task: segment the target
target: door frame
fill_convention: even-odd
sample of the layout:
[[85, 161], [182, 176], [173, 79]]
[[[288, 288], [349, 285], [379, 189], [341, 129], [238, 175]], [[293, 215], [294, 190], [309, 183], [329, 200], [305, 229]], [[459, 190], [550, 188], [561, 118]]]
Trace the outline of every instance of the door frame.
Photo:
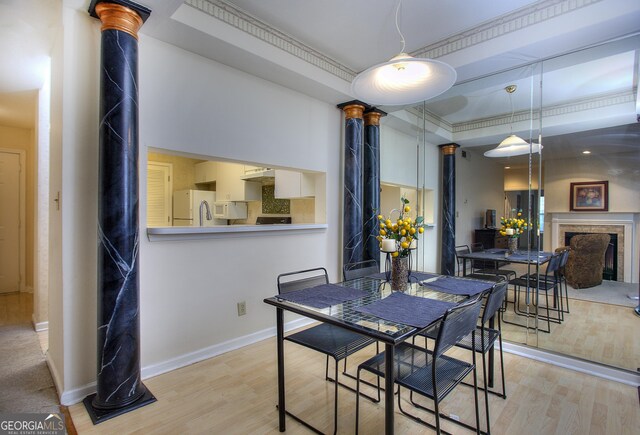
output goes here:
[[21, 149], [3, 148], [0, 147], [0, 153], [18, 154], [20, 167], [19, 176], [19, 246], [19, 291], [23, 293], [26, 289], [25, 285], [26, 281], [26, 195], [26, 151]]

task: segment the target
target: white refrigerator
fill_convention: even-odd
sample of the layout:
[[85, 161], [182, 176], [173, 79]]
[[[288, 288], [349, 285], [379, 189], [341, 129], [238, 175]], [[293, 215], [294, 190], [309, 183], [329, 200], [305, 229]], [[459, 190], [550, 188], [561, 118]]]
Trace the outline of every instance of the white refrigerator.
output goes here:
[[213, 209], [217, 192], [196, 190], [180, 190], [173, 193], [173, 226], [190, 226], [199, 227], [197, 226], [207, 227], [217, 225], [228, 225], [227, 219], [215, 219], [213, 216]]

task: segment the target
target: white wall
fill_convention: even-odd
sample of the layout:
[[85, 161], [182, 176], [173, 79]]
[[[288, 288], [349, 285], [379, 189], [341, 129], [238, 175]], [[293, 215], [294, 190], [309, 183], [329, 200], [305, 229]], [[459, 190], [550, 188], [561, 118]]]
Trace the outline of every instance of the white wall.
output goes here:
[[96, 337], [97, 233], [97, 197], [99, 56], [100, 26], [98, 21], [89, 17], [82, 3], [77, 1], [66, 1], [62, 10], [63, 30], [52, 57], [51, 187], [52, 198], [60, 191], [60, 211], [53, 202], [50, 211], [51, 234], [50, 291], [49, 297], [50, 346], [49, 361], [63, 403], [68, 403], [69, 392], [91, 382], [96, 376]]
[[[630, 213], [640, 213], [640, 174], [638, 157], [637, 153], [630, 153], [613, 156], [583, 156], [573, 159], [565, 159], [546, 162], [544, 166], [545, 220], [545, 234], [552, 235], [550, 212], [570, 212], [570, 182], [598, 181], [608, 181], [609, 203], [609, 212]], [[551, 237], [545, 237], [544, 244], [545, 251], [551, 249]], [[640, 246], [640, 231], [636, 230], [635, 247]]]
[[504, 177], [503, 166], [475, 151], [466, 150], [467, 158], [462, 158], [460, 149], [456, 153], [456, 208], [457, 216], [455, 221], [456, 225], [456, 245], [469, 244], [474, 241], [474, 231], [484, 227], [485, 214], [487, 209], [495, 209], [498, 219], [503, 209], [504, 199]]
[[35, 231], [34, 249], [36, 253], [34, 257], [34, 304], [33, 321], [37, 330], [45, 330], [48, 326], [49, 264], [49, 209], [50, 199], [49, 192], [50, 178], [50, 102], [51, 98], [50, 79], [50, 65], [48, 65], [48, 74], [43, 85], [38, 93], [38, 100], [36, 106], [37, 119], [36, 130], [37, 149], [35, 158], [36, 176], [36, 185], [35, 198], [36, 204], [34, 213]]
[[405, 186], [417, 186], [417, 138], [384, 124], [384, 118], [382, 118], [380, 133], [381, 182], [386, 183]]
[[[237, 236], [195, 241], [171, 241], [153, 242], [143, 239], [141, 248], [142, 366], [164, 366], [185, 355], [274, 326], [276, 311], [261, 301], [276, 294], [276, 278], [279, 273], [319, 266], [327, 266], [332, 280], [340, 280], [338, 238], [340, 225], [341, 191], [339, 186], [343, 120], [340, 110], [331, 105], [254, 77], [142, 35], [140, 42], [140, 70], [141, 156], [145, 155], [146, 147], [166, 148], [201, 155], [327, 172], [327, 221], [330, 230], [294, 234]], [[240, 301], [247, 301], [247, 316], [237, 317], [236, 303]], [[141, 190], [141, 204], [147, 193]]]
[[[430, 207], [435, 207], [436, 212], [432, 213], [433, 217], [433, 226], [425, 228], [425, 232], [420, 238], [419, 248], [417, 254], [417, 267], [421, 270], [434, 272], [439, 270], [440, 222], [440, 206], [439, 202], [440, 183], [440, 151], [438, 147], [430, 143], [424, 144], [420, 143], [420, 155], [417, 155], [419, 138], [385, 124], [383, 117], [381, 128], [381, 182], [415, 189], [417, 185], [422, 189], [431, 190], [430, 194], [420, 199], [420, 205], [424, 210]], [[400, 207], [399, 200], [386, 196], [381, 199], [382, 213], [387, 215], [391, 209]], [[414, 210], [418, 201], [412, 200], [412, 206]], [[430, 204], [423, 203], [426, 198], [432, 200]], [[418, 167], [420, 174], [420, 180], [418, 180]], [[389, 188], [387, 192], [393, 192]]]
[[609, 212], [640, 212], [640, 173], [638, 169], [638, 154], [632, 154], [600, 157], [596, 156], [582, 156], [572, 159], [553, 160], [545, 163], [544, 167], [545, 179], [544, 187], [545, 193], [545, 212], [568, 212], [570, 203], [570, 182], [599, 181], [609, 181]]
[[[168, 370], [225, 348], [228, 342], [275, 326], [275, 311], [261, 301], [277, 292], [274, 280], [279, 273], [316, 266], [327, 266], [332, 280], [339, 279], [339, 230], [341, 222], [341, 161], [343, 118], [340, 110], [330, 105], [235, 70], [142, 35], [139, 44], [140, 167], [145, 168], [147, 147], [167, 148], [188, 153], [326, 172], [326, 212], [329, 229], [283, 235], [229, 236], [210, 240], [155, 242], [142, 238], [140, 257], [141, 307], [141, 356], [144, 376]], [[94, 389], [96, 373], [97, 193], [100, 24], [72, 1], [63, 10], [64, 30], [54, 51], [52, 65], [51, 196], [61, 191], [61, 210], [50, 209], [51, 236], [50, 281], [50, 351], [48, 359], [64, 405], [77, 402]], [[140, 205], [146, 201], [146, 171], [140, 171]], [[246, 300], [247, 316], [237, 317], [235, 304]], [[146, 209], [140, 206], [140, 232], [146, 233]]]

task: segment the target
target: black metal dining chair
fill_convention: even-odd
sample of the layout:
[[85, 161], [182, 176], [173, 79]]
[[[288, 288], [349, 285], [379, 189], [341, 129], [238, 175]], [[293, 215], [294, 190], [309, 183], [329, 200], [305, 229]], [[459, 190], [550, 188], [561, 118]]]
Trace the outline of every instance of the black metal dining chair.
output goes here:
[[[537, 314], [539, 319], [546, 320], [547, 324], [547, 330], [539, 329], [541, 332], [550, 333], [551, 323], [561, 323], [563, 319], [563, 315], [559, 300], [559, 283], [557, 273], [560, 263], [561, 255], [555, 252], [547, 263], [545, 273], [538, 278], [536, 275], [524, 275], [508, 282], [514, 286], [515, 295], [514, 310], [515, 314], [533, 317]], [[530, 313], [520, 310], [519, 306], [520, 302], [520, 293], [522, 288], [533, 291], [533, 303], [536, 309], [536, 313]], [[536, 295], [542, 290], [545, 294], [545, 305], [546, 315], [541, 315], [539, 306]], [[549, 302], [549, 292], [553, 292], [554, 307], [550, 307]], [[551, 318], [551, 311], [557, 312], [557, 318]], [[514, 323], [510, 322], [504, 321], [508, 323]]]
[[[472, 334], [467, 335], [454, 346], [468, 350], [474, 350], [482, 355], [482, 359], [484, 388], [479, 388], [484, 391], [486, 419], [487, 423], [487, 433], [490, 433], [490, 422], [488, 394], [491, 393], [506, 399], [506, 389], [503, 352], [502, 346], [501, 323], [499, 311], [506, 296], [508, 283], [505, 280], [494, 285], [487, 295], [486, 299], [480, 320], [480, 326], [476, 328], [475, 347], [472, 338]], [[488, 373], [486, 361], [486, 355], [492, 348], [495, 350], [495, 342], [499, 340], [500, 350], [500, 363], [502, 387], [502, 393], [488, 389]], [[436, 340], [439, 330], [439, 323], [434, 326], [423, 331], [419, 335], [423, 336], [427, 339]], [[497, 322], [497, 328], [491, 328], [488, 326], [489, 322], [493, 317]]]
[[[405, 342], [396, 346], [394, 350], [394, 365], [393, 370], [396, 384], [411, 391], [411, 402], [418, 408], [435, 414], [435, 426], [402, 408], [401, 392], [402, 388], [398, 389], [398, 405], [401, 412], [413, 420], [436, 430], [437, 434], [441, 434], [440, 421], [441, 417], [480, 433], [480, 428], [476, 368], [476, 353], [472, 351], [472, 364], [443, 354], [465, 337], [471, 333], [472, 348], [476, 346], [476, 324], [482, 304], [482, 295], [478, 295], [472, 299], [449, 309], [441, 320], [433, 351]], [[476, 422], [475, 426], [453, 419], [439, 410], [440, 403], [469, 373], [473, 373]], [[360, 388], [361, 370], [367, 371], [379, 377], [385, 377], [385, 352], [382, 352], [359, 365], [357, 375], [358, 381], [356, 385], [357, 393]], [[413, 400], [413, 392], [434, 400], [434, 410], [429, 409]], [[359, 417], [359, 394], [356, 394], [356, 433], [358, 433]]]
[[463, 257], [459, 255], [468, 254], [472, 252], [468, 245], [460, 245], [455, 247], [455, 254], [458, 270], [458, 277], [465, 268], [465, 263], [470, 266], [470, 273], [463, 275], [467, 278], [470, 278], [491, 281], [497, 282], [506, 280], [506, 278], [502, 275], [494, 273], [482, 273], [477, 271], [473, 271], [473, 261]]
[[[337, 433], [338, 409], [338, 385], [355, 392], [356, 390], [349, 386], [340, 382], [338, 377], [339, 373], [338, 367], [340, 359], [344, 361], [346, 373], [346, 360], [348, 356], [376, 342], [372, 339], [348, 330], [326, 323], [320, 324], [283, 337], [286, 340], [316, 351], [326, 355], [325, 379], [335, 384], [334, 399], [334, 434]], [[278, 293], [281, 294], [329, 283], [328, 274], [325, 268], [315, 268], [281, 274], [277, 278]], [[316, 428], [291, 412], [285, 411], [294, 419], [317, 433], [323, 433]], [[334, 379], [329, 376], [329, 357], [334, 358], [335, 364]], [[367, 396], [372, 402], [377, 400]]]
[[343, 267], [343, 277], [345, 281], [361, 278], [373, 275], [380, 273], [380, 267], [378, 263], [374, 260], [367, 260], [359, 262], [345, 264]]
[[[554, 277], [557, 282], [558, 288], [554, 307], [554, 309], [559, 302], [561, 313], [561, 319], [564, 320], [564, 313], [569, 313], [568, 285], [566, 279], [565, 267], [568, 261], [570, 250], [569, 246], [556, 248], [555, 253], [560, 255], [558, 267], [554, 273]], [[539, 277], [534, 273], [529, 275], [532, 279], [536, 279]], [[543, 275], [539, 278], [547, 280], [547, 278]], [[564, 302], [562, 295], [564, 287]]]
[[[517, 274], [515, 270], [508, 269], [504, 269], [500, 268], [499, 262], [489, 262], [491, 267], [487, 267], [487, 261], [479, 260], [472, 260], [472, 269], [474, 274], [503, 276], [507, 280], [513, 279], [517, 277]], [[471, 246], [471, 252], [479, 252], [484, 250], [484, 247], [482, 243], [473, 243]]]

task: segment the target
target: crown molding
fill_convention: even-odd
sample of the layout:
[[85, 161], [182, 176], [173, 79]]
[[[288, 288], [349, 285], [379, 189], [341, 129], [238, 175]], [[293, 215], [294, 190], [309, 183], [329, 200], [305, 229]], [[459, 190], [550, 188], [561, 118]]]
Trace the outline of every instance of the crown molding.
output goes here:
[[[510, 113], [503, 115], [478, 119], [472, 121], [452, 124], [432, 113], [428, 111], [424, 111], [425, 120], [429, 123], [437, 125], [449, 132], [453, 134], [485, 128], [507, 125], [512, 123], [525, 122], [531, 120], [538, 120], [540, 117], [540, 113], [537, 109], [532, 112], [529, 110], [516, 112], [513, 115], [513, 121]], [[603, 108], [623, 104], [635, 103], [636, 88], [629, 91], [604, 95], [594, 98], [582, 99], [544, 108], [542, 112], [543, 119], [547, 118]], [[423, 116], [423, 110], [422, 106], [414, 106], [404, 110], [421, 120]]]
[[[420, 105], [404, 109], [409, 113], [416, 117], [418, 120], [422, 120], [424, 114], [426, 122], [437, 125], [445, 129], [446, 131], [451, 132], [453, 131], [453, 125], [445, 120], [432, 113], [428, 111], [423, 110], [422, 105]], [[418, 125], [418, 129], [422, 127]]]
[[472, 28], [453, 36], [410, 53], [413, 57], [422, 57], [435, 59], [488, 41], [541, 23], [567, 13], [571, 13], [578, 9], [589, 6], [603, 0], [547, 0], [529, 5], [491, 21]]
[[[438, 58], [526, 28], [591, 5], [603, 0], [545, 0], [522, 8], [493, 20], [410, 53], [414, 57]], [[304, 44], [287, 34], [233, 5], [222, 0], [185, 0], [184, 4], [211, 16], [262, 41], [272, 45], [319, 68], [349, 82], [356, 76], [357, 72], [315, 49]]]
[[[546, 107], [542, 111], [542, 115], [543, 119], [591, 110], [599, 109], [622, 104], [635, 103], [635, 90], [603, 95], [593, 98], [575, 100], [567, 103]], [[468, 122], [458, 123], [454, 124], [451, 131], [453, 134], [482, 128], [486, 128], [526, 121], [540, 119], [540, 111], [534, 109], [533, 113], [528, 110], [514, 113], [512, 122], [511, 120], [511, 114], [499, 116], [478, 119]]]
[[318, 51], [302, 43], [291, 36], [250, 15], [237, 7], [221, 0], [185, 0], [184, 4], [205, 13], [258, 39], [274, 46], [319, 68], [328, 72], [346, 81], [351, 82], [355, 76], [356, 72]]

